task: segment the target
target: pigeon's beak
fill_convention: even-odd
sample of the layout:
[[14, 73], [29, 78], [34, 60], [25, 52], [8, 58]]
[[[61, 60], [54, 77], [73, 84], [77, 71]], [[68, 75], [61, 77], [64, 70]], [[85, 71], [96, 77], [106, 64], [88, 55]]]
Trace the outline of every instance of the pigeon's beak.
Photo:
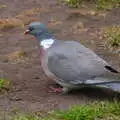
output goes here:
[[30, 31], [28, 28], [24, 33], [25, 35], [29, 33]]

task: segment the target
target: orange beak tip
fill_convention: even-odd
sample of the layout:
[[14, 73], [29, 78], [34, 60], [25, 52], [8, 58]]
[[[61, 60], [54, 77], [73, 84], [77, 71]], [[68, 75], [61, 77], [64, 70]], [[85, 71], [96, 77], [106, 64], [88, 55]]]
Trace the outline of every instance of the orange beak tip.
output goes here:
[[29, 32], [29, 30], [26, 30], [24, 33], [24, 35], [28, 34]]

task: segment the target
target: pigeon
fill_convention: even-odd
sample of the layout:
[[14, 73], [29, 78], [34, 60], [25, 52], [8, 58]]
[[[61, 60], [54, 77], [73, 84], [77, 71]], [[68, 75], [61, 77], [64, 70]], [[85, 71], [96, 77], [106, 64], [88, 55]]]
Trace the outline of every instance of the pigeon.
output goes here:
[[36, 39], [39, 45], [40, 51], [41, 61], [41, 65], [44, 71], [47, 76], [55, 81], [55, 83], [60, 85], [61, 87], [56, 88], [52, 87], [50, 87], [53, 92], [67, 93], [72, 90], [77, 89], [79, 89], [85, 87], [95, 87], [106, 88], [116, 92], [120, 92], [120, 82], [119, 71], [114, 68], [91, 50], [78, 42], [73, 40], [66, 41], [64, 40], [57, 40], [44, 24], [40, 22], [33, 22], [28, 25], [27, 30], [23, 33], [33, 35]]

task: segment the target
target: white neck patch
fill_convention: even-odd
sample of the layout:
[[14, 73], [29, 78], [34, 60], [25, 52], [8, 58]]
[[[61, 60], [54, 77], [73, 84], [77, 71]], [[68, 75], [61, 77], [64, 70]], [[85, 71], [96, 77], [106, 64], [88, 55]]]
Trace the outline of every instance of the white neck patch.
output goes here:
[[54, 42], [56, 40], [52, 39], [45, 39], [40, 42], [40, 46], [41, 46], [45, 49], [49, 48]]

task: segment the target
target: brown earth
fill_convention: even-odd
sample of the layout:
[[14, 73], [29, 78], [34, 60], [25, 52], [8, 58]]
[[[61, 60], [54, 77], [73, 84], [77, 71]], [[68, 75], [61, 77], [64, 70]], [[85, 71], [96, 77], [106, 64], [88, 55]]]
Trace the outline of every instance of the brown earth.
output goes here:
[[[116, 93], [106, 92], [100, 89], [87, 88], [64, 95], [55, 94], [47, 92], [50, 85], [55, 84], [53, 81], [48, 79], [44, 74], [40, 66], [39, 50], [38, 50], [36, 41], [30, 36], [24, 36], [23, 33], [26, 26], [22, 26], [25, 25], [32, 21], [41, 21], [47, 25], [53, 32], [58, 39], [67, 40], [78, 40], [90, 48], [107, 61], [115, 67], [119, 69], [120, 65], [120, 57], [115, 53], [110, 51], [103, 46], [104, 42], [100, 37], [100, 30], [102, 27], [109, 26], [115, 24], [120, 24], [120, 9], [118, 8], [108, 11], [102, 14], [96, 15], [92, 15], [95, 13], [88, 9], [82, 8], [78, 10], [69, 8], [56, 0], [5, 0], [0, 0], [0, 16], [2, 20], [7, 18], [11, 20], [15, 18], [20, 22], [21, 26], [15, 27], [2, 28], [0, 31], [0, 66], [1, 76], [11, 81], [12, 87], [5, 95], [1, 93], [0, 98], [0, 110], [9, 110], [18, 109], [26, 111], [34, 111], [32, 112], [41, 111], [45, 111], [59, 109], [65, 109], [69, 107], [74, 104], [83, 104], [92, 102], [98, 100], [112, 100], [116, 97]], [[26, 54], [21, 58], [17, 57], [11, 54], [17, 51], [22, 51]], [[7, 58], [4, 56], [9, 56]]]

